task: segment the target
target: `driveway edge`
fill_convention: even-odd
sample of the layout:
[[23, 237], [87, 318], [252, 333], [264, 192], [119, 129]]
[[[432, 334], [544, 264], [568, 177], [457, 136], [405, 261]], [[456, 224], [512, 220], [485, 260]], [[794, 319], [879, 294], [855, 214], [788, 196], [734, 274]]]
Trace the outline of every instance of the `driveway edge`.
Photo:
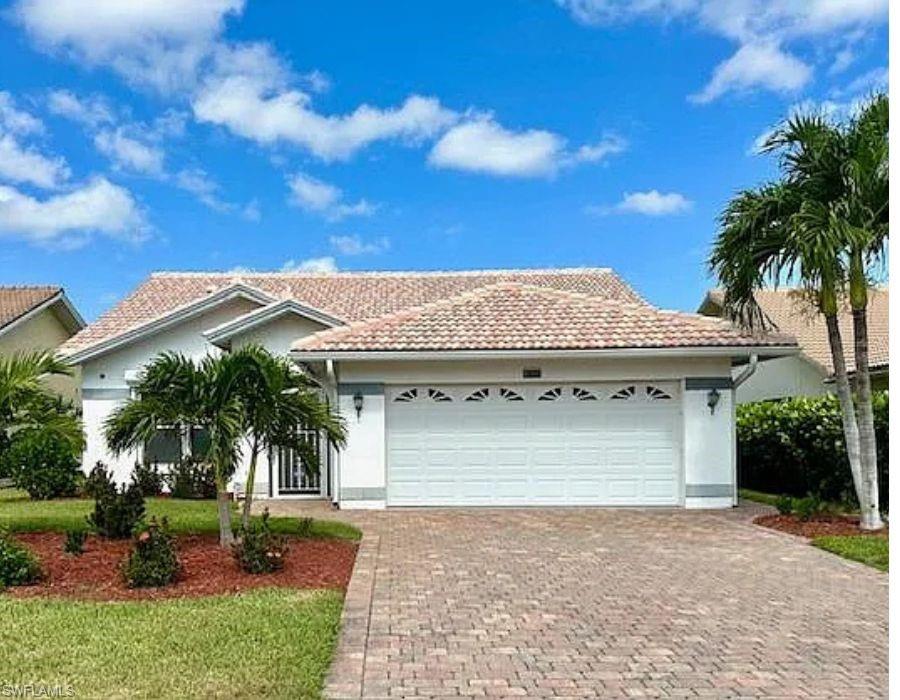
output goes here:
[[337, 647], [323, 693], [324, 697], [333, 700], [340, 700], [362, 697], [366, 653], [378, 551], [380, 544], [380, 536], [364, 534], [360, 543], [350, 582], [347, 589], [340, 621], [341, 628]]

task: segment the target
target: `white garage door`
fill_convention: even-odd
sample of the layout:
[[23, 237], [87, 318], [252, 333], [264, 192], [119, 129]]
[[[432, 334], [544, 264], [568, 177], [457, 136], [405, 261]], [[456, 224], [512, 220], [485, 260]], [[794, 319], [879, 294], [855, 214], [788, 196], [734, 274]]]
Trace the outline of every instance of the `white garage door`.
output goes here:
[[612, 384], [429, 386], [394, 387], [387, 391], [388, 505], [674, 505], [680, 501], [680, 403], [675, 382], [627, 382]]

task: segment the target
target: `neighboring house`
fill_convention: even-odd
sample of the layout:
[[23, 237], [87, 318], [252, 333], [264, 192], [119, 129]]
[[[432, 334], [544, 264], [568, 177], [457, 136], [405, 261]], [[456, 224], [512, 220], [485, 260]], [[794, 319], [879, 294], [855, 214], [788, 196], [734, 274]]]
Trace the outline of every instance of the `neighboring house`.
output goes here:
[[[817, 313], [802, 297], [795, 288], [760, 290], [755, 296], [762, 311], [778, 331], [795, 337], [800, 348], [800, 353], [790, 357], [776, 358], [760, 363], [755, 373], [737, 391], [737, 402], [742, 403], [795, 396], [817, 396], [833, 391], [833, 364], [824, 317]], [[889, 365], [888, 338], [888, 312], [889, 294], [887, 286], [871, 289], [868, 308], [869, 366], [874, 389], [887, 389]], [[853, 322], [850, 310], [845, 308], [840, 315], [839, 322], [847, 367], [852, 380], [855, 370]], [[698, 310], [703, 315], [721, 317], [723, 313], [723, 293], [719, 290], [710, 290]]]
[[[42, 350], [54, 351], [64, 342], [85, 327], [85, 323], [60, 286], [0, 286], [0, 356], [8, 356], [18, 352], [28, 352]], [[67, 377], [53, 377], [47, 380], [48, 386], [66, 398], [77, 402], [79, 397], [80, 380], [77, 376]]]
[[[263, 496], [327, 496], [345, 508], [433, 505], [599, 505], [727, 507], [736, 503], [732, 365], [751, 356], [778, 357], [797, 352], [793, 339], [780, 336], [752, 337], [722, 320], [653, 308], [608, 268], [552, 270], [383, 273], [155, 273], [121, 303], [64, 345], [70, 362], [82, 368], [86, 439], [85, 468], [102, 459], [124, 480], [138, 458], [166, 461], [191, 450], [194, 435], [159, 435], [151, 454], [113, 457], [106, 449], [101, 426], [114, 407], [127, 398], [142, 366], [163, 350], [199, 357], [256, 342], [293, 359], [315, 377], [347, 422], [348, 443], [339, 454], [324, 448], [321, 475], [305, 480], [291, 454], [272, 454], [253, 490]], [[245, 464], [235, 479], [239, 489], [246, 472]]]

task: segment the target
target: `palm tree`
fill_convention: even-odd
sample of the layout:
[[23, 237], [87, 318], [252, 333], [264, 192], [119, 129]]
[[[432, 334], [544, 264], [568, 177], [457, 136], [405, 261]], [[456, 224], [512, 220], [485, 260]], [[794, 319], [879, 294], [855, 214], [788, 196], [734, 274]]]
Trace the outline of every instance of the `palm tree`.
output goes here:
[[293, 450], [301, 455], [301, 463], [309, 470], [318, 469], [318, 455], [312, 450], [303, 430], [323, 431], [331, 444], [342, 447], [346, 438], [343, 423], [320, 397], [315, 383], [284, 358], [277, 357], [258, 345], [248, 345], [234, 352], [234, 358], [245, 368], [239, 390], [244, 412], [244, 429], [249, 438], [250, 456], [241, 523], [245, 529], [249, 526], [258, 456], [262, 453], [281, 448]]
[[239, 459], [243, 424], [243, 409], [237, 391], [241, 378], [241, 368], [229, 355], [209, 356], [197, 361], [179, 354], [163, 353], [150, 362], [144, 370], [135, 386], [135, 396], [117, 408], [105, 422], [105, 435], [110, 450], [115, 454], [140, 449], [164, 424], [182, 429], [199, 428], [207, 430], [209, 442], [204, 458], [213, 472], [216, 485], [220, 545], [227, 546], [233, 542], [231, 507], [227, 491], [227, 483]]
[[72, 374], [70, 368], [61, 360], [49, 352], [39, 351], [35, 352], [22, 352], [0, 358], [0, 446], [7, 446], [17, 433], [25, 431], [43, 431], [54, 435], [70, 445], [73, 453], [80, 453], [84, 445], [83, 429], [73, 406], [48, 390], [44, 382], [47, 377]]
[[[855, 118], [845, 125], [836, 125], [815, 114], [796, 115], [777, 128], [762, 149], [767, 153], [779, 152], [783, 178], [740, 194], [726, 206], [709, 263], [725, 291], [725, 309], [733, 319], [751, 328], [764, 328], [769, 325], [755, 301], [754, 290], [788, 281], [798, 283], [826, 322], [850, 466], [861, 511], [861, 527], [871, 530], [883, 527], [879, 511], [874, 425], [869, 374], [866, 313], [871, 271], [884, 255], [888, 231], [888, 196], [887, 149], [888, 104], [886, 96], [880, 94], [861, 107]], [[837, 316], [846, 298], [853, 309], [856, 371], [855, 391], [851, 391]]]

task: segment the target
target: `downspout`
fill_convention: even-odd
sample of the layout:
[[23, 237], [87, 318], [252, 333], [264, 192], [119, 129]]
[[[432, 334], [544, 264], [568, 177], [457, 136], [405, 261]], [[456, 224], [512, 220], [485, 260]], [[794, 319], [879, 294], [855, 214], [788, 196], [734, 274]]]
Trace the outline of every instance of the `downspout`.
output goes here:
[[[340, 491], [340, 453], [335, 451], [330, 444], [328, 448], [329, 452], [330, 481], [331, 491], [330, 498], [333, 506], [340, 507], [339, 495]], [[332, 359], [326, 359], [325, 364], [327, 384], [333, 389], [335, 402], [339, 401], [339, 396], [337, 392], [337, 380], [334, 362]]]
[[758, 365], [758, 353], [752, 353], [749, 357], [749, 361], [747, 365], [732, 382], [732, 424], [733, 438], [732, 443], [734, 452], [733, 457], [734, 490], [733, 499], [734, 506], [737, 506], [739, 502], [738, 493], [739, 478], [738, 471], [737, 448], [736, 423], [736, 393], [738, 388], [744, 383], [757, 371]]

